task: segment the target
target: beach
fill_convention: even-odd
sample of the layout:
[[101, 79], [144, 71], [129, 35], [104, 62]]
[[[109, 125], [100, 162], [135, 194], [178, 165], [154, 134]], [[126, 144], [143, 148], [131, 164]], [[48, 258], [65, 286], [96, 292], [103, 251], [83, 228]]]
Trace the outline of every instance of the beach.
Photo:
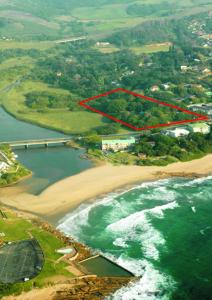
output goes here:
[[19, 188], [14, 187], [2, 189], [0, 191], [0, 201], [9, 207], [29, 213], [33, 213], [54, 224], [55, 224], [65, 215], [86, 201], [93, 201], [98, 197], [100, 198], [106, 194], [121, 188], [146, 181], [151, 181], [174, 176], [180, 177], [187, 176], [204, 176], [212, 173], [212, 153], [202, 158], [187, 162], [177, 162], [164, 167], [150, 166], [115, 166], [108, 164], [92, 168], [73, 176], [68, 177], [52, 185], [45, 190], [40, 195], [36, 196], [23, 191]]

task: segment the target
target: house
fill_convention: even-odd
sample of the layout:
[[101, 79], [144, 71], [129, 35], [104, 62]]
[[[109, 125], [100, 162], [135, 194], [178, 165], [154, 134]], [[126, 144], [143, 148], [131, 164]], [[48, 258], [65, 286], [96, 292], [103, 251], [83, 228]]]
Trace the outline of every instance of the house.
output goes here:
[[170, 86], [168, 83], [165, 83], [163, 84], [162, 85], [165, 90], [167, 90], [171, 87]]
[[178, 137], [187, 136], [189, 133], [189, 131], [183, 128], [175, 128], [173, 129], [169, 129], [164, 132], [165, 134], [166, 135], [177, 138]]
[[6, 163], [2, 161], [0, 161], [0, 172], [5, 172], [9, 167], [10, 166]]
[[132, 145], [135, 144], [136, 141], [134, 137], [129, 137], [131, 138], [121, 139], [115, 139], [107, 140], [109, 139], [103, 140], [102, 141], [102, 149], [103, 151], [112, 150], [116, 152], [117, 151], [124, 150], [128, 148]]
[[206, 134], [210, 133], [210, 126], [208, 124], [204, 123], [195, 123], [193, 124], [189, 124], [187, 127], [190, 132], [195, 133], [199, 133]]
[[200, 111], [202, 112], [210, 118], [212, 117], [212, 103], [203, 103], [199, 104], [193, 104], [188, 106], [190, 110], [196, 112]]
[[159, 86], [155, 85], [153, 86], [149, 89], [153, 92], [155, 92], [160, 90]]
[[181, 68], [181, 71], [186, 71], [190, 68], [187, 66], [183, 65], [179, 68]]
[[96, 46], [101, 47], [106, 47], [110, 45], [110, 43], [108, 42], [98, 42], [97, 41]]
[[203, 69], [202, 72], [203, 74], [207, 74], [210, 73], [210, 70], [207, 68]]

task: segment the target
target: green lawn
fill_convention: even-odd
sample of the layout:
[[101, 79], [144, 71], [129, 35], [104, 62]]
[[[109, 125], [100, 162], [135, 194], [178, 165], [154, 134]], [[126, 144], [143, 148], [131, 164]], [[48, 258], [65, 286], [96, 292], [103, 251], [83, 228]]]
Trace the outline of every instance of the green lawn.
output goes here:
[[32, 280], [28, 282], [21, 284], [15, 284], [10, 287], [9, 293], [20, 293], [23, 291], [31, 290], [32, 286], [42, 287], [50, 281], [57, 276], [64, 276], [68, 278], [73, 277], [73, 275], [65, 269], [68, 266], [62, 262], [55, 262], [62, 256], [58, 254], [54, 251], [65, 246], [63, 242], [48, 232], [35, 225], [30, 221], [25, 219], [19, 218], [10, 212], [6, 212], [8, 219], [4, 220], [0, 217], [0, 231], [5, 234], [5, 237], [0, 237], [4, 241], [17, 241], [31, 238], [32, 236], [37, 239], [44, 253], [45, 259], [45, 263], [43, 269], [39, 275]]
[[8, 93], [2, 96], [2, 103], [5, 109], [13, 115], [22, 120], [27, 121], [46, 127], [53, 129], [62, 131], [66, 133], [82, 133], [95, 128], [104, 124], [108, 120], [104, 121], [101, 115], [86, 111], [72, 112], [66, 109], [50, 109], [43, 112], [39, 112], [35, 110], [28, 108], [25, 104], [25, 100], [26, 100], [24, 95], [30, 91], [48, 91], [52, 93], [61, 95], [62, 94], [68, 95], [68, 91], [60, 89], [52, 88], [45, 84], [40, 82], [34, 82], [26, 81], [28, 82], [23, 82], [20, 86], [15, 88]]
[[1, 40], [0, 43], [0, 48], [1, 50], [8, 49], [32, 49], [45, 50], [54, 46], [55, 46], [55, 43], [50, 41], [38, 42], [39, 41], [33, 42], [25, 42], [11, 41], [7, 41]]
[[100, 51], [100, 52], [105, 54], [110, 53], [116, 52], [120, 50], [119, 48], [112, 45], [108, 45], [110, 46], [103, 47], [95, 46], [94, 49]]
[[169, 51], [171, 44], [172, 43], [167, 42], [165, 43], [158, 43], [146, 45], [139, 47], [131, 47], [130, 50], [131, 50], [136, 54], [138, 55], [142, 53], [148, 53], [161, 52], [165, 52]]
[[27, 64], [28, 68], [31, 64], [31, 67], [34, 61], [31, 57], [27, 56], [22, 56], [24, 57], [17, 58], [13, 58], [3, 61], [0, 65], [0, 71], [12, 68], [16, 68], [22, 66], [26, 66]]
[[[157, 4], [165, 1], [163, 0], [137, 0], [109, 1], [105, 4], [93, 5], [95, 4], [88, 0], [85, 7], [80, 1], [73, 0], [68, 4], [66, 0], [64, 4], [58, 0], [44, 2], [40, 0], [35, 2], [31, 0], [26, 1], [16, 0], [10, 0], [10, 6], [7, 6], [5, 0], [0, 2], [0, 15], [5, 21], [2, 27], [0, 27], [0, 36], [5, 36], [8, 38], [20, 39], [25, 41], [34, 40], [56, 39], [79, 34], [68, 24], [73, 21], [83, 22], [83, 27], [84, 33], [94, 38], [95, 34], [106, 35], [123, 28], [131, 27], [150, 19], [165, 19], [160, 16], [163, 10], [159, 10], [154, 14], [143, 17], [136, 17], [127, 13], [127, 7], [134, 3], [144, 5]], [[208, 1], [178, 0], [178, 8], [184, 8], [176, 12], [179, 17], [192, 14], [211, 9]], [[90, 20], [96, 24], [92, 25], [86, 22]], [[168, 1], [176, 4], [175, 0]]]

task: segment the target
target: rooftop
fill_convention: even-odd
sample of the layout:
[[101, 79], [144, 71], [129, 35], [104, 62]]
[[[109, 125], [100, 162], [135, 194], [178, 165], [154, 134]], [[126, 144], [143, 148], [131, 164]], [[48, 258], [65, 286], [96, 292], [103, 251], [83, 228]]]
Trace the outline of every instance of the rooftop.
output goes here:
[[135, 138], [133, 137], [126, 139], [116, 139], [106, 140], [108, 139], [102, 140], [102, 144], [118, 144], [127, 143], [132, 144], [130, 143], [135, 143]]

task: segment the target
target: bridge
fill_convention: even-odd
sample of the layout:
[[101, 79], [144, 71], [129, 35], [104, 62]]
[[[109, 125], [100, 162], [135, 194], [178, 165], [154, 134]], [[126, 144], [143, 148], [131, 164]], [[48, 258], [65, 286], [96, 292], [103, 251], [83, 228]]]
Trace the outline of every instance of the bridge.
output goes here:
[[71, 139], [71, 137], [67, 137], [69, 138], [60, 138], [42, 139], [24, 140], [13, 141], [1, 142], [0, 141], [0, 145], [9, 144], [12, 148], [16, 148], [23, 147], [27, 149], [31, 146], [42, 146], [47, 147], [50, 145], [59, 146], [67, 144]]

